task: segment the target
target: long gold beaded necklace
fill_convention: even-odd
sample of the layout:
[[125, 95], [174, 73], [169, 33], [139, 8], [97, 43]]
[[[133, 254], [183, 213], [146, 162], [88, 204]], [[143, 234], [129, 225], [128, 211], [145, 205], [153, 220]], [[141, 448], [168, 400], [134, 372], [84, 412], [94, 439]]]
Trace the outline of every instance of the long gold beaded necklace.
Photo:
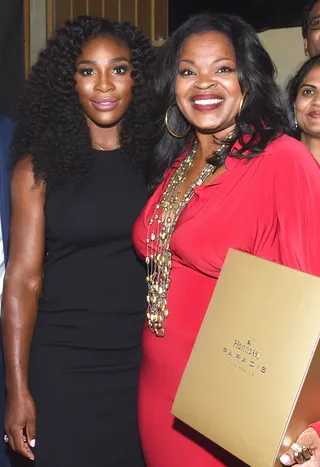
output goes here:
[[[163, 337], [165, 334], [165, 321], [169, 314], [167, 303], [167, 295], [170, 284], [170, 275], [172, 264], [172, 257], [170, 249], [170, 241], [181, 213], [194, 195], [194, 188], [202, 185], [209, 176], [212, 175], [216, 168], [214, 165], [207, 164], [196, 179], [189, 187], [180, 201], [178, 202], [181, 188], [183, 183], [186, 179], [187, 172], [193, 162], [197, 147], [197, 142], [195, 142], [186, 158], [181, 163], [172, 176], [159, 202], [155, 207], [153, 214], [148, 223], [147, 236], [146, 242], [147, 248], [147, 252], [146, 256], [148, 293], [147, 298], [147, 320], [149, 328], [157, 337]], [[217, 157], [229, 143], [224, 143], [216, 152]], [[226, 138], [232, 140], [236, 133], [232, 132]]]

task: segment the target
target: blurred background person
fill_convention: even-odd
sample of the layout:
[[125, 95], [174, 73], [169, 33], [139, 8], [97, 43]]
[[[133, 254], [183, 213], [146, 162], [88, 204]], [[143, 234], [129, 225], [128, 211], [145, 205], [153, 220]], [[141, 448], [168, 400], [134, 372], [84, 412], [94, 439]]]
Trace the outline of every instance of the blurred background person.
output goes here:
[[312, 57], [320, 53], [320, 0], [306, 0], [306, 1], [303, 13], [302, 26], [302, 32], [304, 40], [304, 47], [306, 56]]
[[314, 56], [302, 65], [293, 78], [289, 81], [287, 89], [289, 98], [290, 112], [290, 119], [292, 126], [293, 133], [302, 143], [306, 145], [319, 164], [320, 162], [320, 56]]

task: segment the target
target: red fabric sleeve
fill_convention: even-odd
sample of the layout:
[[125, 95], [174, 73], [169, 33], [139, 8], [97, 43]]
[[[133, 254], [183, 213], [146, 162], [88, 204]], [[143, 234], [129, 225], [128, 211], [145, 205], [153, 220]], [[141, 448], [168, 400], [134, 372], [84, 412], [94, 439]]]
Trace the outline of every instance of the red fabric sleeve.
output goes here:
[[320, 435], [320, 421], [313, 423], [309, 426], [312, 427], [317, 433], [319, 437]]
[[284, 164], [286, 170], [279, 170], [278, 175], [278, 183], [276, 183], [277, 194], [276, 198], [277, 202], [277, 208], [281, 241], [280, 242], [280, 262], [285, 265], [320, 277], [320, 169], [317, 163], [306, 148], [299, 145], [292, 148], [293, 152], [288, 159], [288, 155], [284, 156], [291, 162]]
[[[286, 175], [282, 177], [281, 184], [281, 189], [279, 186], [279, 202], [278, 207], [279, 213], [280, 227], [282, 235], [282, 243], [281, 252], [283, 264], [315, 275], [320, 276], [320, 218], [319, 214], [320, 204], [320, 186], [319, 182], [318, 165], [311, 160], [308, 153], [304, 150], [302, 150], [299, 158], [293, 157], [291, 166]], [[320, 437], [320, 420], [310, 425], [317, 433]]]

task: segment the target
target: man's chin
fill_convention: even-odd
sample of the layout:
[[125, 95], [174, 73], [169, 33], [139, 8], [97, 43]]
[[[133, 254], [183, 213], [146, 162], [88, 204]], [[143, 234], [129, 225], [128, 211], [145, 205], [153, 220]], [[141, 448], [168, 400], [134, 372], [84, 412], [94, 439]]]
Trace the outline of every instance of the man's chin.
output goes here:
[[309, 47], [307, 50], [307, 54], [310, 58], [320, 55], [320, 44], [317, 44], [316, 47]]

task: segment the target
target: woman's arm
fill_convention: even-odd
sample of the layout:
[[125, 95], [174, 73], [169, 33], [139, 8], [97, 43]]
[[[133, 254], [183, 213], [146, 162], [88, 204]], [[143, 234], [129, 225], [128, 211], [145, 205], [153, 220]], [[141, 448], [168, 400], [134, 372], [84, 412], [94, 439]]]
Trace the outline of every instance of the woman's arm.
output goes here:
[[[14, 170], [11, 185], [11, 202], [10, 247], [9, 260], [4, 282], [2, 309], [2, 333], [6, 373], [7, 403], [5, 422], [5, 428], [12, 448], [18, 452], [30, 458], [34, 457], [29, 447], [34, 446], [35, 434], [35, 406], [28, 388], [28, 366], [30, 346], [34, 330], [38, 306], [38, 301], [41, 291], [45, 238], [45, 219], [44, 215], [45, 189], [43, 184], [35, 186], [31, 157], [27, 157], [17, 163]], [[27, 436], [27, 444], [24, 439], [24, 429]]]

